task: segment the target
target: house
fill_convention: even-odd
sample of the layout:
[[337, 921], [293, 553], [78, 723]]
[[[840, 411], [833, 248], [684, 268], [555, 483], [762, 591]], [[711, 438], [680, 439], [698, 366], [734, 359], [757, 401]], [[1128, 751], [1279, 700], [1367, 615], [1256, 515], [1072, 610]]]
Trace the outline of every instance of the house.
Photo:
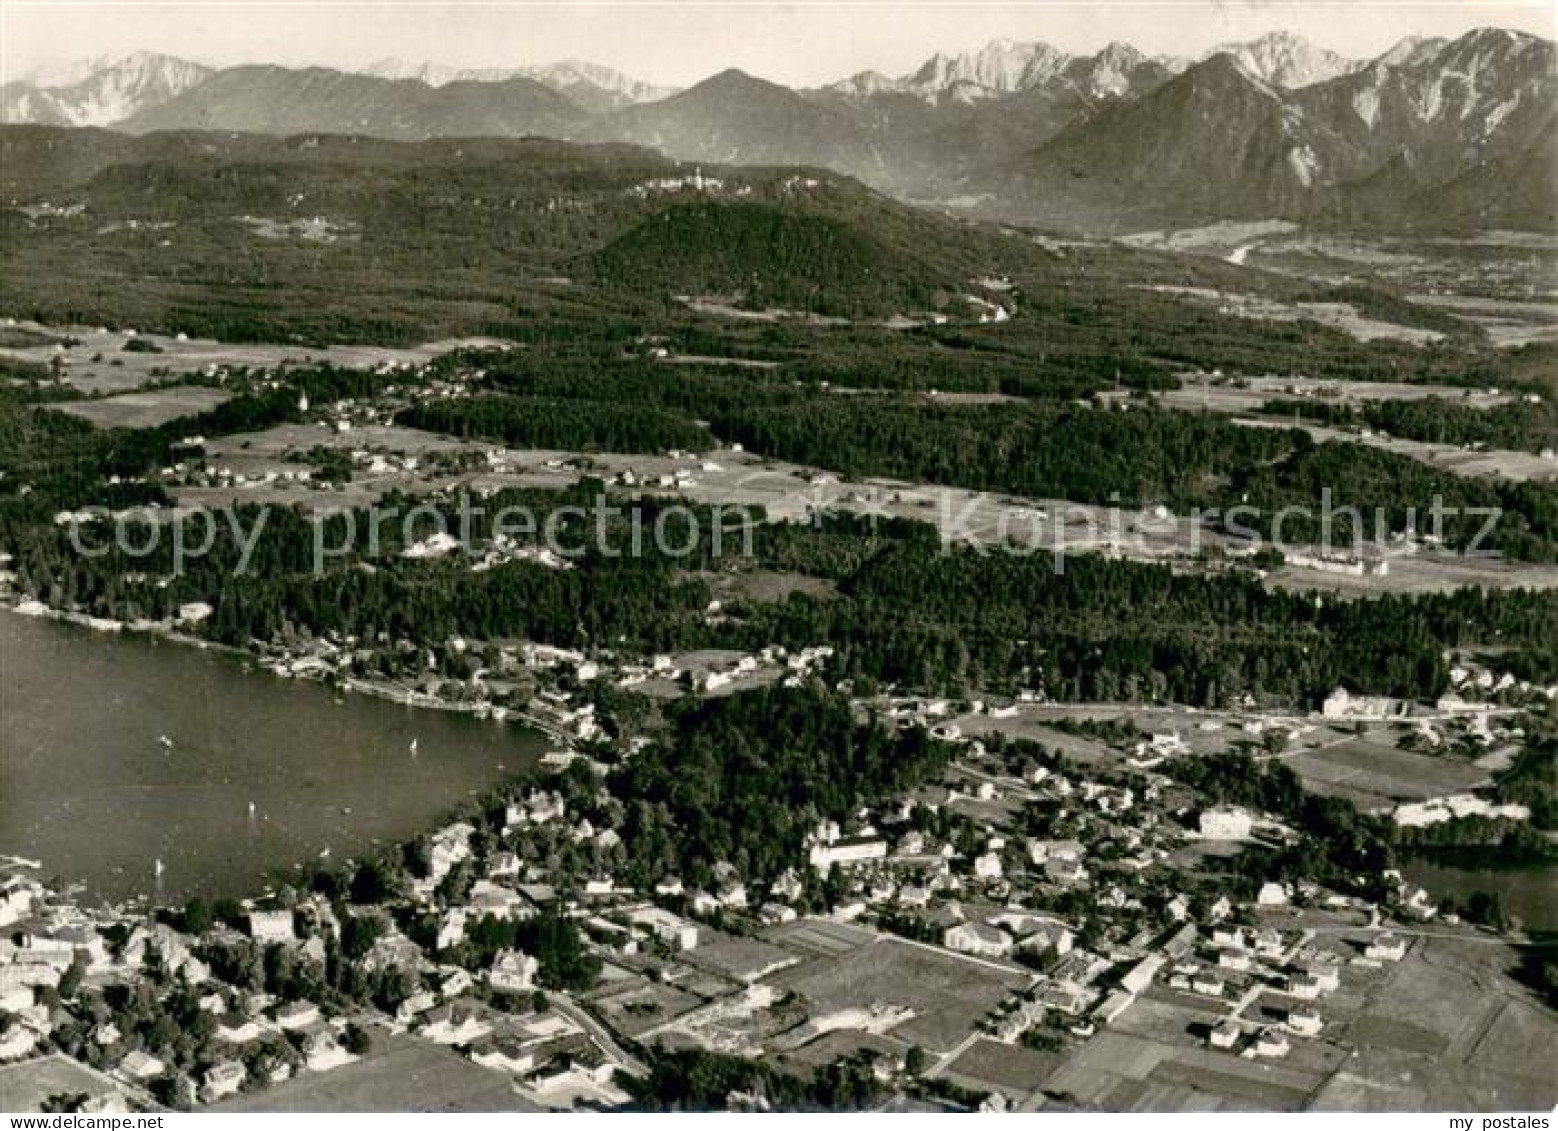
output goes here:
[[1224, 994], [1226, 987], [1225, 980], [1209, 972], [1202, 972], [1193, 976], [1190, 983], [1191, 990], [1205, 995], [1219, 997]]
[[1011, 951], [1012, 938], [1001, 930], [982, 923], [968, 922], [948, 928], [943, 935], [943, 944], [946, 948], [964, 953], [993, 957], [1003, 957]]
[[395, 1014], [396, 1020], [403, 1025], [410, 1023], [421, 1014], [433, 1008], [438, 1002], [437, 996], [431, 991], [424, 990], [413, 994], [400, 1003]]
[[1261, 956], [1267, 958], [1280, 958], [1286, 950], [1281, 933], [1273, 928], [1265, 928], [1258, 932], [1254, 941], [1255, 951]]
[[646, 906], [631, 910], [628, 917], [632, 923], [649, 931], [661, 943], [675, 950], [682, 951], [695, 949], [699, 941], [699, 929], [697, 925], [661, 908]]
[[1317, 959], [1307, 964], [1306, 971], [1315, 981], [1320, 993], [1328, 993], [1336, 991], [1340, 985], [1340, 967], [1337, 962], [1326, 959]]
[[438, 987], [439, 993], [446, 998], [456, 997], [469, 991], [474, 984], [474, 980], [466, 970], [456, 966], [441, 967], [441, 976]]
[[1026, 842], [1030, 859], [1033, 863], [1041, 865], [1050, 860], [1057, 860], [1075, 862], [1082, 859], [1086, 851], [1084, 846], [1078, 840], [1050, 840], [1030, 839]]
[[332, 1029], [325, 1025], [318, 1025], [304, 1032], [302, 1051], [307, 1066], [311, 1071], [325, 1072], [356, 1059], [341, 1045]]
[[533, 790], [523, 802], [508, 804], [505, 814], [505, 826], [510, 829], [523, 824], [545, 824], [562, 819], [566, 814], [566, 805], [560, 793]]
[[1003, 871], [1002, 862], [1000, 856], [997, 852], [991, 851], [975, 858], [973, 862], [974, 875], [980, 879], [993, 880], [1001, 878]]
[[535, 1055], [520, 1042], [511, 1037], [487, 1038], [474, 1044], [470, 1051], [470, 1057], [473, 1062], [488, 1068], [520, 1075], [527, 1074], [535, 1068]]
[[490, 1035], [493, 1027], [471, 1007], [460, 1003], [445, 1003], [425, 1012], [419, 1020], [422, 1035], [439, 1044], [468, 1044]]
[[517, 950], [501, 951], [487, 975], [488, 984], [495, 990], [511, 993], [528, 992], [533, 988], [539, 967], [538, 959]]
[[293, 913], [289, 910], [263, 910], [248, 912], [248, 924], [250, 936], [254, 941], [263, 945], [272, 943], [289, 944], [296, 941], [293, 923]]
[[1317, 1036], [1323, 1028], [1323, 1019], [1317, 1011], [1310, 1007], [1297, 1007], [1287, 1013], [1286, 1024], [1289, 1030], [1296, 1034], [1307, 1037]]
[[454, 866], [470, 857], [470, 838], [474, 831], [472, 826], [464, 822], [458, 822], [436, 832], [431, 838], [429, 857], [429, 876], [435, 884], [447, 876]]
[[1068, 981], [1060, 981], [1048, 984], [1039, 992], [1038, 1001], [1045, 1006], [1073, 1016], [1082, 1016], [1095, 995], [1092, 991]]
[[247, 1044], [260, 1039], [263, 1034], [258, 1024], [251, 1018], [233, 1015], [224, 1015], [217, 1020], [215, 1034], [218, 1039], [226, 1043], [238, 1045]]
[[1220, 922], [1232, 914], [1233, 905], [1226, 895], [1218, 897], [1208, 910], [1208, 920], [1213, 923]]
[[1237, 1044], [1242, 1034], [1240, 1027], [1232, 1021], [1225, 1020], [1211, 1030], [1208, 1040], [1211, 1047], [1227, 1050], [1234, 1048]]
[[826, 874], [836, 865], [851, 865], [865, 861], [885, 858], [888, 852], [887, 841], [880, 836], [872, 834], [817, 842], [811, 846], [808, 861], [816, 871]]
[[246, 1069], [242, 1063], [235, 1061], [225, 1061], [212, 1066], [202, 1077], [202, 1098], [209, 1103], [237, 1092], [246, 1078]]
[[1216, 806], [1201, 812], [1198, 824], [1201, 836], [1209, 839], [1222, 840], [1240, 840], [1249, 838], [1252, 827], [1252, 819], [1249, 813], [1237, 807]]
[[1122, 988], [1133, 995], [1141, 993], [1148, 988], [1166, 961], [1162, 955], [1149, 955], [1131, 968], [1121, 980]]
[[62, 972], [57, 966], [46, 962], [30, 960], [12, 962], [0, 966], [0, 994], [7, 994], [22, 988], [31, 989], [38, 986], [55, 987], [59, 984]]
[[115, 1070], [120, 1077], [132, 1083], [142, 1083], [162, 1075], [167, 1070], [164, 1061], [137, 1048], [129, 1052], [122, 1058]]
[[31, 916], [35, 904], [41, 896], [41, 887], [21, 876], [10, 876], [0, 883], [0, 927], [7, 927]]
[[1244, 949], [1246, 945], [1246, 936], [1243, 928], [1238, 926], [1230, 926], [1228, 927], [1215, 927], [1211, 933], [1211, 940], [1214, 946], [1232, 949]]
[[1020, 948], [1031, 953], [1043, 953], [1051, 951], [1062, 956], [1070, 952], [1074, 941], [1073, 932], [1063, 922], [1053, 919], [1016, 911], [1007, 911], [987, 918], [985, 922], [991, 926], [1003, 928], [1017, 940]]
[[1286, 987], [1286, 993], [1290, 996], [1300, 1000], [1310, 1001], [1318, 999], [1321, 993], [1319, 981], [1310, 974], [1302, 973], [1288, 977]]
[[1257, 905], [1263, 907], [1275, 907], [1288, 905], [1290, 898], [1289, 891], [1285, 885], [1272, 881], [1268, 881], [1262, 885], [1257, 894]]
[[442, 950], [451, 948], [464, 942], [468, 913], [462, 908], [455, 908], [445, 913], [440, 921], [435, 942], [435, 949]]
[[1377, 961], [1400, 961], [1405, 955], [1407, 947], [1406, 940], [1384, 931], [1366, 946], [1364, 953], [1366, 958]]
[[38, 1036], [31, 1029], [19, 1024], [14, 1024], [10, 1027], [0, 1032], [0, 1061], [20, 1059], [31, 1054], [38, 1043]]
[[791, 922], [798, 917], [795, 909], [786, 904], [774, 901], [769, 901], [762, 904], [758, 909], [758, 918], [766, 924], [773, 925]]
[[1051, 857], [1044, 862], [1044, 871], [1048, 878], [1059, 883], [1076, 884], [1086, 881], [1088, 874], [1083, 864], [1077, 859], [1058, 857]]
[[484, 879], [474, 882], [466, 905], [469, 916], [478, 919], [489, 915], [504, 921], [522, 920], [529, 917], [534, 910], [520, 893], [511, 888]]
[[319, 1006], [311, 1002], [301, 1000], [284, 1004], [276, 1010], [275, 1017], [278, 1027], [285, 1032], [302, 1029], [320, 1023], [321, 1017]]
[[1262, 1057], [1282, 1057], [1288, 1054], [1291, 1047], [1285, 1033], [1280, 1029], [1269, 1027], [1260, 1031], [1253, 1047], [1256, 1055]]
[[1251, 961], [1250, 956], [1242, 950], [1223, 950], [1218, 953], [1217, 960], [1218, 967], [1223, 969], [1242, 972], [1250, 969]]
[[[1322, 703], [1322, 716], [1327, 719], [1385, 719], [1401, 713], [1402, 704], [1397, 700], [1385, 697], [1354, 696], [1345, 689], [1338, 687]], [[1360, 575], [1364, 570], [1361, 560], [1357, 564]], [[1294, 555], [1289, 555], [1289, 561], [1294, 562]], [[1306, 559], [1305, 564], [1313, 564]]]

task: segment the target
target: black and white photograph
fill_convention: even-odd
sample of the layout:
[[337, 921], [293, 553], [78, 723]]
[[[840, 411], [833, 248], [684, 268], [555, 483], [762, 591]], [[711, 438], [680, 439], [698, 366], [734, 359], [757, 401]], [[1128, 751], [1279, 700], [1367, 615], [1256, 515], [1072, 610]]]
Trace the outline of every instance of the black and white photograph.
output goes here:
[[1068, 1127], [1241, 1128], [1270, 1112], [1398, 1131], [1554, 1131], [1558, 1059], [1558, 8], [1537, 0], [0, 0], [0, 1107], [9, 1129], [147, 1131], [242, 1115], [251, 1129], [325, 1112], [360, 1130], [559, 1119], [1028, 1113]]

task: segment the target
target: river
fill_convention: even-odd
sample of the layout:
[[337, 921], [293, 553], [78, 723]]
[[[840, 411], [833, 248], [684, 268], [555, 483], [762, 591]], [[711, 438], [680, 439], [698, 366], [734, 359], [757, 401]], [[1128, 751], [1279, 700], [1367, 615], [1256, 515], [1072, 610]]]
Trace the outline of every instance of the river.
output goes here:
[[298, 875], [428, 829], [457, 804], [534, 764], [546, 746], [543, 736], [525, 727], [332, 691], [322, 685], [280, 678], [226, 653], [155, 639], [117, 635], [0, 610], [0, 852], [42, 861], [42, 876], [84, 886], [88, 902], [143, 896], [175, 903], [193, 895], [246, 895], [282, 876]]

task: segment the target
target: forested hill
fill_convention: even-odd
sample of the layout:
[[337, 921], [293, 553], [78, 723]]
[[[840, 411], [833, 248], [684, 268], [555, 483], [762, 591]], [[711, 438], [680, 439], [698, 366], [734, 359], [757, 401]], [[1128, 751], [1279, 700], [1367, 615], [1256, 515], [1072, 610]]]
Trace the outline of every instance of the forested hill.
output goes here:
[[[0, 277], [0, 310], [49, 322], [105, 323], [236, 340], [395, 343], [472, 333], [524, 338], [537, 323], [564, 322], [627, 338], [691, 314], [676, 295], [712, 294], [752, 309], [772, 307], [881, 322], [901, 314], [923, 323], [929, 313], [961, 328], [1004, 311], [1009, 359], [1087, 348], [1112, 372], [1148, 355], [1234, 368], [1248, 362], [1282, 369], [1358, 350], [1338, 333], [1294, 328], [1211, 330], [1216, 318], [1185, 300], [1141, 288], [1163, 285], [1221, 287], [1280, 298], [1301, 294], [1304, 283], [1220, 262], [1101, 243], [1056, 248], [1021, 230], [979, 224], [896, 202], [841, 175], [812, 169], [699, 167], [624, 145], [579, 145], [535, 139], [442, 139], [411, 144], [357, 136], [306, 134], [290, 138], [193, 132], [128, 137], [106, 131], [0, 126], [0, 238], [8, 268]], [[1383, 346], [1347, 363], [1351, 373], [1395, 373], [1402, 359]], [[1410, 361], [1473, 377], [1475, 369], [1458, 356], [1416, 351]], [[1272, 358], [1267, 341], [1297, 346], [1287, 358]]]
[[650, 217], [597, 252], [592, 260], [598, 278], [605, 286], [675, 294], [727, 296], [752, 309], [781, 308], [848, 317], [885, 316], [945, 304], [959, 288], [955, 274], [842, 220], [762, 204], [677, 204]]

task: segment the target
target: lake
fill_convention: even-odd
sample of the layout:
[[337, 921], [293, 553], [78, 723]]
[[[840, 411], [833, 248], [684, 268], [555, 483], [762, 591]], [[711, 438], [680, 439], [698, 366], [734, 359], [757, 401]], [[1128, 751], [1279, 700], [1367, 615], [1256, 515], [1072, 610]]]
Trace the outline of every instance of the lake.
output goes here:
[[318, 684], [283, 679], [227, 653], [137, 636], [121, 636], [0, 610], [0, 853], [41, 860], [43, 877], [83, 884], [89, 901], [147, 897], [176, 903], [194, 895], [249, 895], [271, 880], [337, 863], [376, 844], [399, 842], [429, 828], [459, 803], [534, 764], [547, 745], [541, 734], [521, 726], [333, 691]]

